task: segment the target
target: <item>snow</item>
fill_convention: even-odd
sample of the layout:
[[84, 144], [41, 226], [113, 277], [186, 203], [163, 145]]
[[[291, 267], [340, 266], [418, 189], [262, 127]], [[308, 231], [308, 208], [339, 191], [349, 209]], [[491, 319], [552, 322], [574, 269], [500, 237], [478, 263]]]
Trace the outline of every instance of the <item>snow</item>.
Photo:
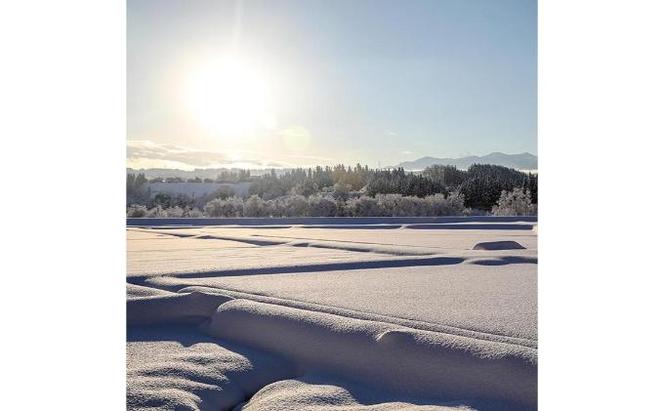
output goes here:
[[[496, 227], [485, 229], [486, 221], [472, 229], [411, 228], [405, 223], [396, 228], [330, 228], [289, 225], [267, 229], [243, 226], [128, 229], [127, 319], [131, 337], [128, 343], [128, 408], [195, 409], [330, 409], [332, 403], [343, 409], [383, 409], [413, 407], [500, 409], [536, 409], [537, 393], [537, 231], [521, 229], [523, 222], [497, 223]], [[282, 361], [279, 366], [260, 368], [238, 352], [261, 353], [261, 364]], [[214, 356], [202, 363], [185, 359], [192, 347]], [[479, 243], [500, 244], [514, 241], [523, 247], [475, 246]], [[202, 345], [182, 343], [182, 339], [195, 334]], [[254, 381], [250, 389], [242, 385], [244, 381]]]
[[267, 384], [294, 376], [294, 371], [288, 362], [276, 356], [219, 341], [191, 328], [169, 326], [159, 327], [129, 328], [127, 339], [127, 409], [212, 410], [229, 409], [241, 402]]
[[250, 401], [243, 405], [242, 409], [246, 411], [268, 411], [307, 410], [316, 411], [341, 409], [354, 411], [383, 410], [400, 410], [433, 411], [455, 410], [460, 411], [474, 409], [467, 405], [459, 403], [430, 401], [430, 404], [422, 405], [416, 404], [422, 400], [414, 399], [392, 398], [384, 393], [358, 384], [350, 384], [346, 381], [339, 381], [324, 375], [309, 374], [299, 378], [279, 381], [266, 386], [253, 396]]
[[437, 266], [380, 268], [353, 270], [320, 271], [316, 272], [193, 278], [161, 277], [148, 280], [148, 284], [171, 289], [177, 289], [189, 286], [202, 286], [227, 291], [236, 291], [244, 293], [243, 298], [249, 298], [246, 294], [280, 298], [279, 299], [339, 308], [397, 318], [445, 325], [493, 334], [536, 340], [537, 299], [535, 264], [509, 264], [497, 266], [489, 266], [470, 264], [451, 264]]

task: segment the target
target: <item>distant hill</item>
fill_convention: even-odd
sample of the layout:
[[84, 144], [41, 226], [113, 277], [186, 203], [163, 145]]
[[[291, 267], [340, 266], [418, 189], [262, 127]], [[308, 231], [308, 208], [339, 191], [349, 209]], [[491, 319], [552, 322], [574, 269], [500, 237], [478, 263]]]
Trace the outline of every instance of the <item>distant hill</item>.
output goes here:
[[175, 169], [159, 168], [139, 169], [127, 168], [127, 173], [135, 173], [133, 174], [143, 173], [148, 179], [158, 177], [167, 178], [171, 177], [188, 178], [192, 178], [196, 177], [203, 178], [216, 178], [216, 177], [222, 169], [205, 169], [185, 170]]
[[482, 156], [472, 156], [457, 158], [447, 158], [425, 157], [412, 161], [406, 161], [398, 164], [393, 167], [401, 167], [406, 170], [415, 171], [423, 170], [427, 167], [435, 164], [455, 166], [460, 169], [466, 169], [473, 164], [489, 164], [498, 165], [521, 170], [537, 170], [537, 156], [528, 153], [514, 154], [508, 154], [497, 152]]

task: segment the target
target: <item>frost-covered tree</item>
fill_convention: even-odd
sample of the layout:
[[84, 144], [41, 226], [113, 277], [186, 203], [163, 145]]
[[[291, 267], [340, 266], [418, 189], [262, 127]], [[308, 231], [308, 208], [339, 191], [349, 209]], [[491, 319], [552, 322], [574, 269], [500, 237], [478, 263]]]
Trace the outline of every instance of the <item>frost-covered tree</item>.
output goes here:
[[158, 205], [150, 210], [149, 209], [147, 215], [146, 213], [146, 217], [155, 218], [162, 218], [167, 217], [167, 216], [163, 208], [159, 205]]
[[521, 188], [515, 188], [510, 192], [503, 190], [496, 204], [492, 209], [492, 213], [495, 215], [505, 216], [512, 215], [531, 215], [536, 213], [536, 209], [531, 202], [530, 192]]
[[235, 195], [235, 192], [233, 188], [229, 186], [223, 186], [219, 188], [213, 193], [214, 198], [219, 198], [224, 200]]
[[352, 188], [351, 184], [337, 183], [333, 185], [332, 197], [337, 200], [345, 201], [349, 198], [349, 194]]
[[261, 217], [269, 215], [268, 208], [265, 201], [260, 197], [257, 194], [252, 195], [244, 201], [243, 210], [243, 216], [248, 217]]
[[278, 210], [277, 215], [281, 216], [290, 217], [295, 217], [307, 215], [308, 211], [308, 201], [304, 196], [300, 195], [289, 195], [279, 198], [277, 201], [277, 208]]
[[224, 216], [231, 217], [239, 217], [243, 215], [243, 210], [244, 206], [242, 198], [234, 196], [225, 200], [223, 207], [224, 211]]
[[186, 212], [186, 217], [195, 218], [199, 218], [203, 217], [203, 213], [198, 208], [194, 207], [193, 209], [187, 209]]
[[242, 199], [235, 197], [231, 197], [225, 200], [219, 199], [214, 199], [210, 201], [205, 205], [204, 210], [205, 214], [210, 217], [237, 217], [242, 216], [243, 210], [243, 204]]
[[145, 206], [136, 204], [133, 204], [127, 208], [127, 217], [131, 217], [136, 218], [144, 217], [148, 214], [148, 210]]
[[308, 202], [308, 215], [316, 217], [329, 217], [337, 215], [337, 205], [336, 201], [332, 198], [327, 197], [319, 195], [314, 195], [309, 197]]
[[308, 197], [318, 192], [319, 188], [316, 183], [312, 180], [305, 180], [296, 184], [291, 190], [291, 194], [297, 195], [301, 195], [305, 197]]
[[416, 200], [416, 197], [405, 197], [399, 194], [377, 194], [376, 199], [380, 210], [380, 215], [387, 216], [413, 216], [420, 215], [422, 202], [420, 198]]
[[441, 194], [426, 197], [425, 201], [429, 210], [429, 215], [434, 216], [456, 216], [465, 214], [464, 200], [464, 196], [458, 192], [452, 192], [446, 197]]
[[465, 173], [454, 166], [448, 165], [440, 165], [436, 164], [428, 167], [423, 171], [423, 175], [431, 179], [436, 183], [448, 188], [459, 187], [465, 178]]
[[357, 198], [352, 198], [347, 201], [346, 206], [346, 213], [350, 216], [356, 216], [360, 217], [365, 216], [381, 216], [381, 210], [376, 199], [376, 198], [364, 195]]
[[164, 210], [166, 217], [173, 218], [178, 218], [183, 217], [184, 211], [184, 209], [178, 206], [174, 207], [171, 207]]
[[224, 216], [223, 206], [225, 201], [221, 199], [214, 199], [206, 203], [204, 208], [205, 214], [210, 217], [219, 217]]

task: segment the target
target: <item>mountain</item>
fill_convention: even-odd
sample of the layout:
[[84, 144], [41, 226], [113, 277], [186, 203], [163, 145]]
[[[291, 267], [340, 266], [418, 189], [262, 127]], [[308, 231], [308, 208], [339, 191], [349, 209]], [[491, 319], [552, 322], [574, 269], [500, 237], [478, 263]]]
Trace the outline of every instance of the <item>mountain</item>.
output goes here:
[[466, 169], [473, 164], [489, 164], [498, 165], [521, 170], [537, 170], [537, 156], [528, 153], [514, 154], [508, 154], [497, 152], [482, 156], [470, 156], [458, 158], [447, 158], [425, 157], [412, 161], [406, 161], [398, 164], [394, 167], [401, 167], [406, 170], [415, 171], [419, 171], [434, 164], [455, 166], [460, 169]]

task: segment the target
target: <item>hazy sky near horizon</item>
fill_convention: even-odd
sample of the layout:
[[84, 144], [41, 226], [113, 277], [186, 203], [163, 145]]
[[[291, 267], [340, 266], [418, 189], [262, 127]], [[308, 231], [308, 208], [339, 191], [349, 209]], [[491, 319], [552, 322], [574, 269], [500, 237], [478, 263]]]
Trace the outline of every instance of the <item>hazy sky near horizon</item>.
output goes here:
[[129, 0], [127, 4], [127, 91], [128, 167], [147, 167], [292, 166], [345, 163], [387, 166], [425, 156], [450, 157], [485, 154], [495, 151], [537, 154], [537, 0], [338, 0], [218, 1]]

